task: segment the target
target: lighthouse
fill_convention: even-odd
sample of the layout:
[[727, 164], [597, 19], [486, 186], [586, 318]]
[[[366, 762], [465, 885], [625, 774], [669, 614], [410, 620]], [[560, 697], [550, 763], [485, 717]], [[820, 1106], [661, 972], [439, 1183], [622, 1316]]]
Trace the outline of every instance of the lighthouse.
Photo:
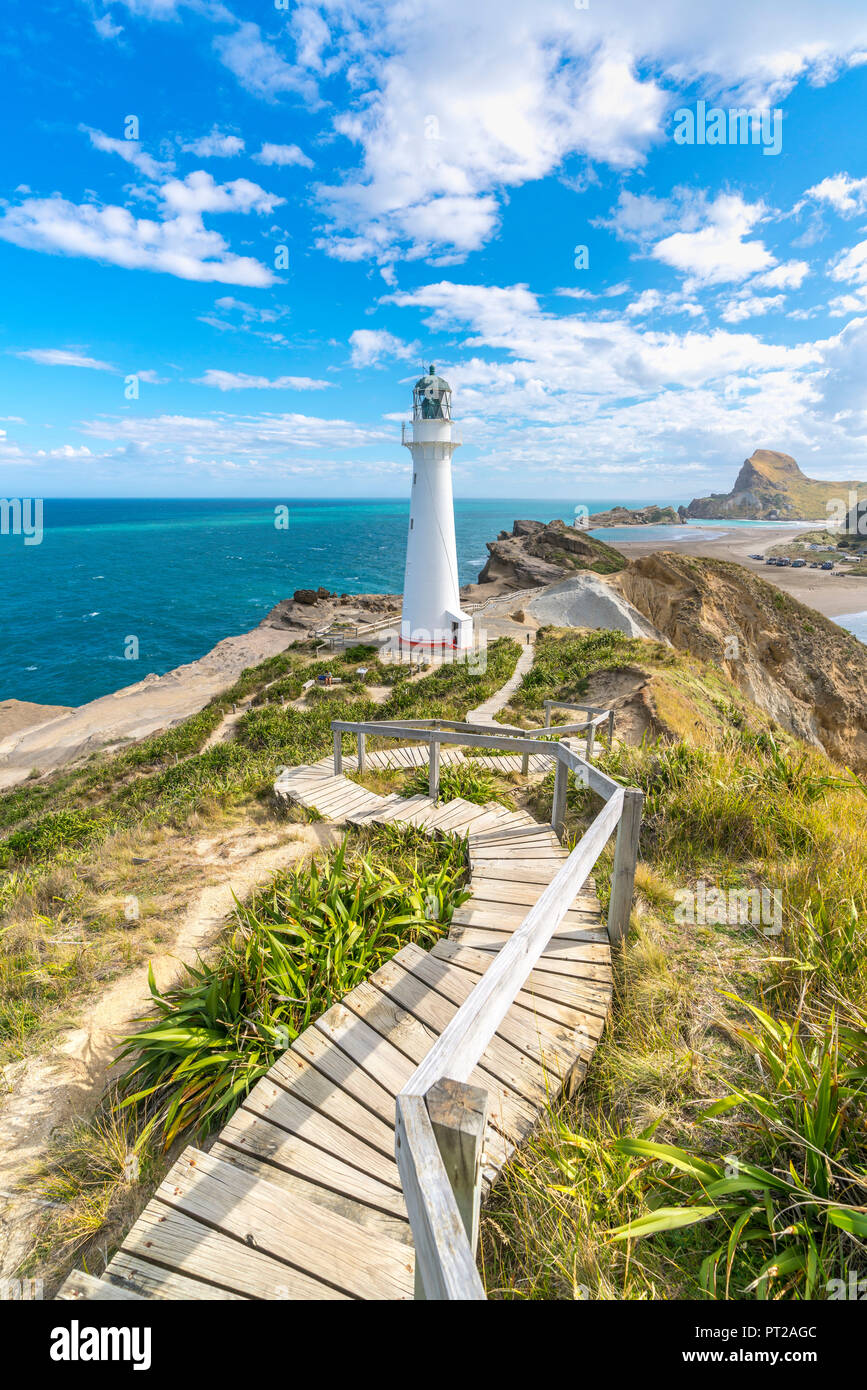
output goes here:
[[472, 643], [472, 618], [460, 608], [451, 469], [451, 456], [461, 442], [455, 432], [451, 414], [451, 388], [431, 364], [428, 374], [419, 378], [413, 389], [413, 415], [411, 424], [402, 428], [402, 444], [409, 448], [412, 458], [412, 485], [401, 628], [401, 644], [413, 647], [467, 649]]

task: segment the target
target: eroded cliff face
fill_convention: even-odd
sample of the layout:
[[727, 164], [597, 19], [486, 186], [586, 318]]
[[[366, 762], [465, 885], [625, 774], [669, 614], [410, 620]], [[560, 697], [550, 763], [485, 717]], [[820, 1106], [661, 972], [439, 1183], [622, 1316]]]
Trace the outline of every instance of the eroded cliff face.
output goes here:
[[684, 518], [796, 519], [817, 520], [835, 514], [827, 509], [833, 504], [838, 510], [841, 502], [845, 508], [850, 494], [865, 495], [867, 484], [855, 481], [830, 482], [812, 479], [804, 474], [793, 457], [777, 451], [758, 449], [743, 464], [731, 492], [694, 499], [688, 507], [679, 509]]
[[614, 573], [627, 563], [618, 551], [577, 528], [569, 526], [558, 520], [547, 523], [530, 520], [516, 520], [511, 533], [502, 531], [496, 541], [486, 543], [490, 556], [479, 576], [479, 584], [498, 582], [501, 587], [527, 588], [555, 583], [580, 570], [592, 570], [600, 574]]
[[867, 648], [846, 631], [737, 564], [661, 552], [634, 561], [613, 581], [639, 610], [678, 647], [720, 665], [730, 679], [785, 729], [824, 749], [838, 761], [860, 771], [867, 770]]

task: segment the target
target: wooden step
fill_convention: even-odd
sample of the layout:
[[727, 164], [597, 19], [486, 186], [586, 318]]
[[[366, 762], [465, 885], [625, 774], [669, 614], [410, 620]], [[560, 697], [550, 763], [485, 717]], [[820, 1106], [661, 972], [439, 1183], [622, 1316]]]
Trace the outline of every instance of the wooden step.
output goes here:
[[68, 1276], [57, 1296], [60, 1301], [105, 1300], [128, 1300], [139, 1301], [147, 1296], [118, 1286], [108, 1281], [97, 1278], [87, 1273], [75, 1270]]

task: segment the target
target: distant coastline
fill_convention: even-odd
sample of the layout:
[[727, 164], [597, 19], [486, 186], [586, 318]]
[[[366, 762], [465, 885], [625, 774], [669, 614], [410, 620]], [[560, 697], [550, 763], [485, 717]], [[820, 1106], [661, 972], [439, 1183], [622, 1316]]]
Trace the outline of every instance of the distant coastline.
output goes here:
[[[0, 548], [0, 579], [5, 593], [0, 646], [0, 701], [75, 708], [139, 684], [148, 673], [164, 676], [204, 658], [230, 633], [251, 634], [268, 611], [298, 587], [323, 585], [339, 592], [395, 592], [401, 589], [407, 508], [405, 501], [291, 503], [289, 532], [275, 531], [271, 501], [77, 502], [45, 504], [45, 543], [28, 550], [25, 564], [6, 536]], [[597, 535], [630, 557], [668, 546], [752, 564], [748, 556], [811, 524], [704, 520], [681, 526], [607, 527]], [[520, 516], [571, 520], [575, 505], [567, 500], [459, 499], [455, 508], [461, 583], [474, 582], [487, 559], [486, 543]], [[780, 570], [766, 576], [834, 619], [867, 611], [867, 581], [813, 578], [807, 590], [805, 573]], [[139, 661], [125, 659], [125, 639], [133, 634], [139, 641]], [[602, 499], [590, 504], [591, 516], [619, 504]], [[33, 620], [38, 595], [39, 621]]]

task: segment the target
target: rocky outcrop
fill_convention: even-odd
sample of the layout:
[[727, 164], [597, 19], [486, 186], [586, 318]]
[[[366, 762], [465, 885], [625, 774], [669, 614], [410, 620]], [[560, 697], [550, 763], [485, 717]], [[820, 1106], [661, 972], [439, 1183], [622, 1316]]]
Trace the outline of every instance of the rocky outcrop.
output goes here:
[[613, 581], [633, 605], [677, 646], [720, 665], [730, 679], [785, 729], [822, 748], [841, 763], [862, 771], [867, 769], [867, 649], [850, 633], [737, 564], [661, 551], [634, 561]]
[[577, 571], [590, 570], [604, 574], [616, 572], [626, 564], [624, 557], [616, 550], [578, 528], [572, 527], [559, 520], [546, 523], [529, 520], [517, 520], [513, 525], [512, 532], [502, 531], [496, 541], [486, 543], [490, 555], [479, 577], [479, 585], [498, 583], [501, 588], [526, 588], [555, 583]]
[[302, 639], [312, 632], [333, 624], [364, 625], [400, 614], [401, 596], [376, 594], [360, 595], [338, 595], [324, 588], [314, 590], [296, 590], [292, 598], [281, 601], [262, 620], [260, 627], [288, 630]]
[[683, 509], [677, 510], [671, 506], [661, 507], [653, 505], [643, 508], [632, 509], [625, 507], [617, 506], [607, 511], [591, 514], [586, 523], [589, 529], [625, 526], [664, 525], [679, 525], [686, 524]]
[[845, 511], [851, 491], [867, 497], [867, 483], [853, 481], [827, 482], [808, 478], [790, 455], [760, 448], [744, 462], [731, 492], [694, 499], [688, 507], [679, 509], [683, 518], [721, 519], [804, 520], [833, 519], [827, 508], [833, 503]]

